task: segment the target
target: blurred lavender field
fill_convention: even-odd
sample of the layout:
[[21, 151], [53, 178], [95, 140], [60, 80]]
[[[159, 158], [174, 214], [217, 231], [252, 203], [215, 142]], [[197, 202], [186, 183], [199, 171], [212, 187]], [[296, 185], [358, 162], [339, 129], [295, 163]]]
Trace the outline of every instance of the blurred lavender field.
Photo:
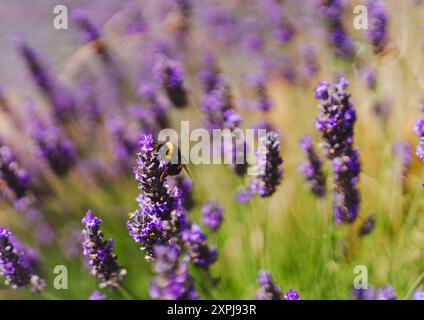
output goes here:
[[[55, 1], [45, 0], [0, 1], [2, 28], [0, 35], [0, 195], [0, 299], [254, 299], [267, 300], [334, 299], [424, 299], [424, 242], [423, 195], [424, 127], [423, 38], [424, 7], [421, 1], [264, 0], [224, 1], [217, 0], [103, 1], [65, 0], [60, 3], [69, 9], [69, 30], [56, 30], [53, 26]], [[160, 130], [172, 128], [179, 132], [182, 121], [190, 121], [190, 129], [224, 129], [231, 134], [232, 148], [217, 148], [232, 160], [241, 159], [241, 163], [172, 165], [164, 160], [175, 155], [182, 160], [177, 147], [157, 141]], [[368, 14], [368, 28], [360, 29], [354, 22], [365, 8]], [[244, 129], [266, 129], [265, 137], [242, 135]], [[248, 175], [252, 161], [266, 169], [258, 175]], [[262, 141], [265, 153], [249, 153]], [[164, 159], [161, 147], [169, 151]]]

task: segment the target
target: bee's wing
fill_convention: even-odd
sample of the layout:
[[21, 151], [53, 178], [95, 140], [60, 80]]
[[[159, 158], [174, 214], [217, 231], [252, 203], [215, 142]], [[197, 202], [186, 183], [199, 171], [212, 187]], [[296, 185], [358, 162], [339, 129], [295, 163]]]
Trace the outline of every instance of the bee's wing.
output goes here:
[[188, 175], [189, 175], [190, 179], [192, 179], [191, 175], [186, 165], [184, 164], [182, 164], [183, 169], [185, 170]]
[[180, 150], [179, 151], [181, 158], [182, 162], [181, 160], [181, 165], [184, 170], [185, 170], [188, 175], [189, 175], [190, 179], [192, 179], [192, 178], [187, 166], [188, 163], [181, 153]]

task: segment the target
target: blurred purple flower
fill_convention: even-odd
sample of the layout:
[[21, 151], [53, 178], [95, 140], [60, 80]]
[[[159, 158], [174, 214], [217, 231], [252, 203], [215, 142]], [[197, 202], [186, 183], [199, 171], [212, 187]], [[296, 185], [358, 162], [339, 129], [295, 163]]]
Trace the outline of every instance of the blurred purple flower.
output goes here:
[[8, 228], [4, 227], [0, 227], [0, 275], [5, 278], [5, 284], [10, 286], [14, 289], [30, 285], [33, 292], [41, 292], [45, 286], [45, 282], [38, 276], [34, 272], [34, 261], [31, 255], [29, 255], [27, 249], [22, 246], [14, 237]]
[[156, 258], [154, 268], [156, 275], [150, 284], [149, 293], [153, 299], [170, 300], [198, 300], [200, 298], [194, 288], [193, 281], [188, 272], [188, 268], [186, 259], [179, 263], [180, 249], [173, 245], [168, 246], [154, 246], [154, 255]]
[[214, 201], [209, 201], [203, 206], [201, 210], [202, 218], [202, 223], [206, 226], [213, 231], [216, 231], [222, 223], [224, 210], [223, 206], [219, 203]]
[[91, 210], [88, 210], [82, 221], [84, 228], [83, 232], [84, 240], [82, 245], [83, 251], [83, 255], [86, 257], [88, 265], [90, 269], [90, 273], [100, 281], [100, 288], [109, 287], [113, 288], [115, 287], [119, 287], [122, 280], [126, 273], [125, 269], [117, 263], [117, 257], [114, 253], [114, 244], [112, 238], [107, 241], [103, 240], [103, 234], [100, 228], [102, 221], [97, 217], [92, 214]]
[[326, 192], [326, 180], [322, 168], [322, 161], [316, 153], [312, 143], [311, 136], [309, 135], [304, 135], [300, 142], [300, 146], [306, 155], [307, 161], [303, 163], [300, 167], [301, 172], [309, 184], [312, 192], [319, 197], [323, 197]]
[[366, 36], [373, 46], [375, 52], [378, 53], [384, 50], [387, 43], [387, 25], [388, 19], [386, 11], [382, 1], [378, 0], [367, 0], [366, 5], [368, 12], [368, 19], [369, 21]]
[[175, 107], [180, 108], [187, 106], [188, 100], [186, 89], [184, 85], [183, 78], [183, 74], [182, 70], [181, 65], [174, 61], [169, 60], [163, 56], [159, 61], [157, 67], [157, 76], [161, 83], [169, 99]]
[[266, 271], [265, 270], [261, 270], [258, 275], [258, 279], [257, 281], [260, 286], [260, 288], [256, 293], [256, 299], [259, 300], [281, 300], [283, 299], [283, 295], [280, 290], [279, 286], [278, 286], [273, 283], [271, 275]]
[[376, 220], [375, 215], [373, 214], [371, 214], [366, 217], [366, 218], [362, 223], [358, 232], [359, 237], [360, 236], [364, 236], [370, 234], [374, 228]]
[[89, 300], [108, 300], [107, 296], [103, 294], [98, 291], [95, 291], [91, 292], [89, 296]]
[[377, 293], [377, 300], [396, 300], [393, 287], [389, 286], [391, 285], [386, 285], [378, 290]]
[[299, 295], [298, 292], [297, 292], [293, 289], [289, 289], [284, 295], [283, 300], [301, 300]]
[[190, 261], [195, 265], [201, 267], [206, 268], [216, 261], [217, 257], [217, 252], [215, 247], [209, 247], [206, 241], [206, 235], [201, 231], [200, 226], [196, 224], [192, 224], [191, 226], [184, 229], [181, 233], [181, 240], [185, 245], [187, 249], [187, 254], [190, 258]]

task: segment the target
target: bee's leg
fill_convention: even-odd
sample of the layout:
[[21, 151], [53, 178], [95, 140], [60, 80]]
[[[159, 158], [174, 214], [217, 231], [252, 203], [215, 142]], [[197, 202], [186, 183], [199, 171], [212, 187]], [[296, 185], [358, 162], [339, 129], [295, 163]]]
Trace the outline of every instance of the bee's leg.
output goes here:
[[168, 166], [162, 173], [160, 177], [160, 183], [162, 183], [166, 178], [168, 174]]

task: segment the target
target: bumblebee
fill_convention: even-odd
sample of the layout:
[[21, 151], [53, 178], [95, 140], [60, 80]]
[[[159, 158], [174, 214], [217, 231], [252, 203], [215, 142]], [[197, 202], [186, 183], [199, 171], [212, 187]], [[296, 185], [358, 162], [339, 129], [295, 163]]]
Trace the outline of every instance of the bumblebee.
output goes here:
[[158, 153], [158, 157], [160, 161], [167, 164], [166, 168], [161, 175], [161, 182], [165, 179], [167, 175], [171, 176], [175, 176], [180, 174], [183, 168], [191, 178], [191, 176], [186, 165], [187, 164], [182, 163], [182, 156], [179, 147], [175, 145], [170, 142], [166, 142], [164, 143], [160, 143], [156, 144], [156, 150]]

